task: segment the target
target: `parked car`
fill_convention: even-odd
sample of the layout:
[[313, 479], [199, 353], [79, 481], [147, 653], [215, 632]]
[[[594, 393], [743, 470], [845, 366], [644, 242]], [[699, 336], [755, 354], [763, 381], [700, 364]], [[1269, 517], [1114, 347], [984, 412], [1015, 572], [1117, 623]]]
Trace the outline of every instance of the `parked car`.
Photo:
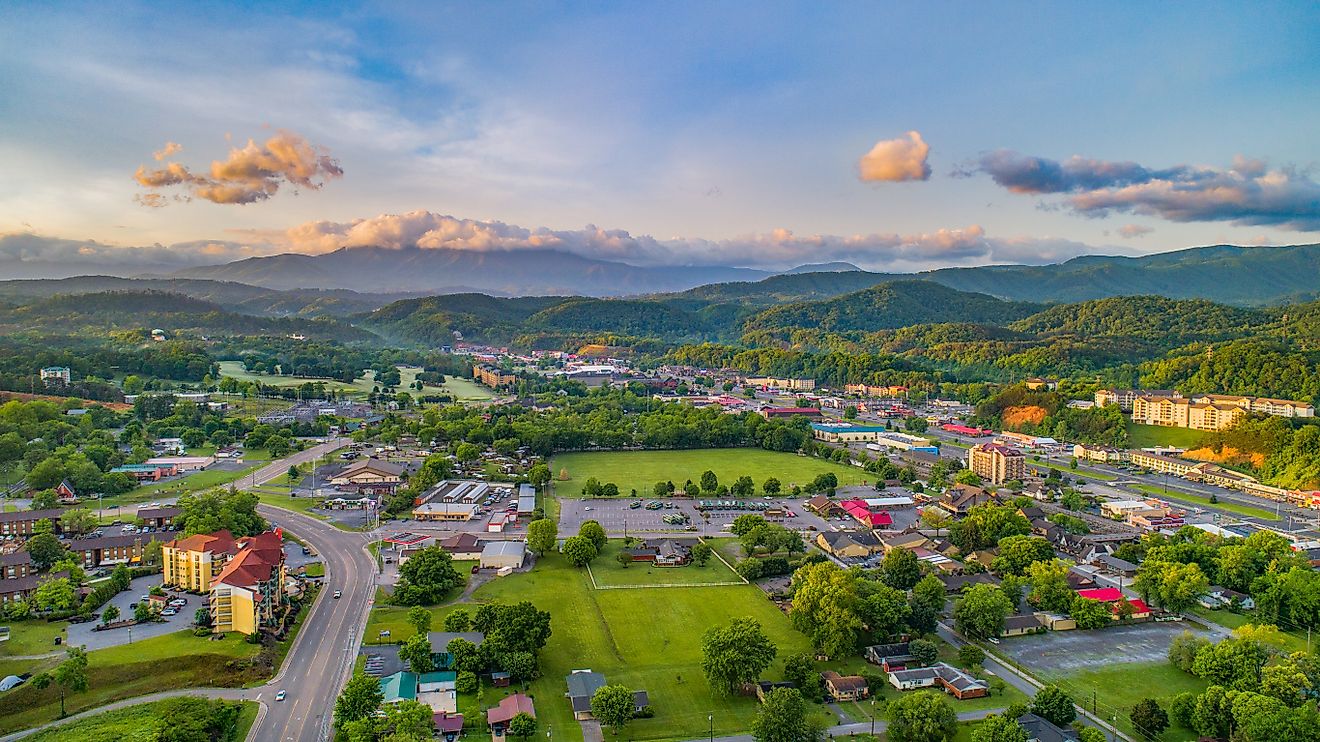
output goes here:
[[161, 611], [161, 616], [173, 616], [178, 614], [178, 610], [173, 607], [168, 607]]

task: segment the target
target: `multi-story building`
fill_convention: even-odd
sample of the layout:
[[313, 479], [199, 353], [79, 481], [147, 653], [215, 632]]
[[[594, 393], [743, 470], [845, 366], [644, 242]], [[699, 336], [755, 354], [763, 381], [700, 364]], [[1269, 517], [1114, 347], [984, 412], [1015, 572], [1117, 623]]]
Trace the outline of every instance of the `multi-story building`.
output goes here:
[[748, 377], [742, 382], [746, 386], [756, 386], [780, 389], [790, 391], [811, 391], [815, 389], [816, 383], [814, 379], [777, 378], [769, 377]]
[[59, 534], [62, 530], [60, 519], [64, 511], [59, 509], [13, 512], [0, 512], [0, 537], [7, 536], [27, 536], [34, 533], [37, 523], [43, 520], [49, 520], [52, 526], [54, 533]]
[[1314, 405], [1299, 401], [1268, 398], [1257, 398], [1235, 395], [1204, 394], [1192, 396], [1193, 402], [1221, 405], [1230, 405], [1238, 407], [1250, 412], [1268, 415], [1286, 417], [1315, 417]]
[[1074, 444], [1073, 449], [1073, 456], [1079, 459], [1103, 463], [1122, 463], [1128, 461], [1129, 455], [1127, 451], [1104, 446], [1081, 444]]
[[163, 579], [164, 585], [200, 593], [209, 592], [213, 582], [231, 556], [237, 553], [237, 543], [228, 530], [223, 530], [210, 534], [198, 534], [167, 542], [162, 546]]
[[845, 393], [850, 394], [873, 398], [894, 398], [904, 396], [908, 390], [907, 386], [895, 385], [886, 386], [882, 385], [848, 384], [845, 387]]
[[500, 388], [513, 385], [517, 382], [517, 376], [512, 373], [491, 365], [476, 365], [473, 369], [473, 379], [491, 388]]
[[1195, 399], [1142, 396], [1133, 401], [1132, 417], [1133, 423], [1149, 425], [1186, 428], [1211, 431], [1224, 429], [1232, 426], [1248, 413], [1248, 408], [1234, 403], [1215, 401], [1199, 401]]
[[1102, 407], [1109, 404], [1117, 404], [1123, 412], [1132, 412], [1136, 398], [1143, 396], [1160, 398], [1179, 399], [1183, 396], [1177, 390], [1149, 390], [1127, 389], [1100, 389], [1095, 392], [1094, 401], [1096, 406]]
[[997, 485], [1014, 480], [1022, 480], [1025, 475], [1025, 455], [1020, 451], [1011, 447], [993, 443], [981, 443], [969, 449], [967, 459], [968, 467], [984, 481]]
[[107, 565], [126, 564], [140, 564], [146, 545], [152, 541], [164, 541], [172, 536], [168, 533], [153, 532], [145, 534], [118, 534], [96, 537], [76, 539], [67, 542], [68, 549], [84, 568], [93, 568]]
[[66, 385], [71, 382], [71, 370], [67, 367], [55, 367], [53, 366], [40, 369], [40, 378], [45, 384], [58, 383], [62, 383]]
[[281, 535], [277, 532], [268, 532], [240, 540], [238, 551], [214, 578], [210, 593], [210, 608], [213, 633], [225, 633], [231, 631], [251, 635], [265, 628], [273, 628], [278, 626], [287, 603], [284, 557]]

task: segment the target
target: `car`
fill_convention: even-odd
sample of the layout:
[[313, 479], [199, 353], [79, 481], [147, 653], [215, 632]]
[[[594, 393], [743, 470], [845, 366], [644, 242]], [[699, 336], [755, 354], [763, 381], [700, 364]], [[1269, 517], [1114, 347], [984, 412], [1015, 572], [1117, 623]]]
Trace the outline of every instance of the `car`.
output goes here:
[[640, 501], [635, 501], [629, 504], [629, 509], [638, 509], [642, 506]]
[[168, 605], [172, 607], [179, 607], [186, 606], [187, 600], [183, 598], [176, 598], [168, 602]]
[[178, 614], [178, 610], [173, 607], [167, 607], [161, 611], [161, 616], [173, 616]]
[[336, 590], [333, 595], [334, 600], [335, 599], [339, 599], [342, 595], [342, 591], [338, 590]]
[[283, 702], [286, 697], [286, 691], [282, 689], [277, 692], [275, 698], [276, 702]]
[[587, 507], [584, 507], [584, 511], [589, 512], [593, 510], [593, 508], [589, 506], [585, 506]]

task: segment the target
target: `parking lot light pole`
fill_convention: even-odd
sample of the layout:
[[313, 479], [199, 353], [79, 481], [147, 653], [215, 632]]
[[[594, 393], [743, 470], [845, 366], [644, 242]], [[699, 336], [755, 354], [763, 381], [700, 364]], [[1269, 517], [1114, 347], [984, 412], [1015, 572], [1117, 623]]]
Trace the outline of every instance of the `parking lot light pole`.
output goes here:
[[713, 736], [713, 714], [708, 714], [708, 721], [710, 725], [710, 738], [711, 742], [713, 742], [714, 737]]

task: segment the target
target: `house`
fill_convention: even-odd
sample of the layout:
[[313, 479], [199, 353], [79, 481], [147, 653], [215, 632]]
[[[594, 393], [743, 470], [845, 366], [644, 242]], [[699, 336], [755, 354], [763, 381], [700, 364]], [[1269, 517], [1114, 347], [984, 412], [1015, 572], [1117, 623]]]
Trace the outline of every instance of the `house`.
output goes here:
[[533, 701], [528, 695], [517, 693], [505, 697], [494, 707], [486, 711], [487, 721], [494, 739], [504, 737], [510, 721], [519, 713], [525, 713], [534, 718], [536, 717]]
[[377, 459], [367, 458], [355, 462], [331, 477], [330, 483], [337, 486], [361, 487], [366, 486], [397, 486], [402, 480], [402, 476], [405, 470], [403, 466]]
[[968, 450], [967, 466], [984, 481], [997, 485], [1016, 480], [1024, 480], [1026, 471], [1025, 456], [1019, 449], [995, 443], [979, 443]]
[[826, 532], [822, 531], [817, 534], [816, 543], [822, 550], [840, 559], [864, 559], [881, 551], [883, 546], [878, 538], [869, 531], [836, 531]]
[[902, 548], [910, 550], [915, 550], [919, 548], [925, 548], [931, 545], [931, 540], [918, 532], [913, 531], [885, 537], [883, 540], [883, 550], [887, 554], [897, 548]]
[[428, 632], [428, 638], [431, 648], [431, 652], [437, 667], [442, 668], [448, 668], [452, 664], [453, 658], [448, 649], [450, 643], [456, 639], [463, 639], [479, 647], [484, 641], [485, 637], [484, 633], [475, 631], [461, 632], [434, 632]]
[[907, 665], [916, 659], [910, 650], [910, 642], [900, 642], [898, 643], [871, 645], [865, 649], [864, 656], [868, 662], [878, 665], [886, 672], [893, 670], [906, 669]]
[[78, 502], [78, 497], [72, 485], [65, 479], [60, 482], [54, 489], [58, 499], [61, 504], [74, 504]]
[[379, 682], [383, 698], [382, 703], [391, 704], [411, 700], [417, 700], [418, 682], [418, 674], [406, 671], [402, 671], [380, 678]]
[[526, 544], [519, 541], [491, 541], [484, 545], [479, 562], [480, 568], [502, 569], [506, 568], [515, 569], [522, 567], [526, 557]]
[[182, 513], [182, 508], [167, 506], [165, 507], [143, 507], [138, 509], [136, 513], [137, 519], [141, 520], [145, 526], [164, 530], [172, 528], [174, 520]]
[[1059, 727], [1048, 720], [1031, 713], [1025, 713], [1016, 720], [1027, 731], [1027, 742], [1076, 742], [1079, 738], [1077, 732], [1069, 727]]
[[464, 718], [463, 714], [442, 711], [433, 713], [433, 728], [446, 742], [454, 742], [462, 732]]
[[978, 584], [996, 585], [1000, 584], [1000, 579], [989, 573], [978, 573], [974, 574], [958, 574], [936, 575], [945, 585], [946, 593], [951, 594], [961, 593], [966, 589]]
[[1097, 554], [1091, 563], [1095, 566], [1099, 567], [1109, 572], [1120, 575], [1125, 578], [1134, 578], [1138, 568], [1135, 564], [1108, 554]]
[[567, 694], [575, 719], [580, 720], [585, 720], [594, 718], [591, 711], [591, 699], [595, 691], [607, 684], [602, 674], [587, 670], [575, 670], [566, 677], [566, 682], [568, 689]]
[[827, 518], [843, 514], [842, 508], [834, 501], [827, 496], [819, 493], [808, 500], [804, 502], [804, 507], [822, 517]]
[[1208, 609], [1235, 607], [1250, 610], [1255, 608], [1254, 599], [1249, 595], [1217, 585], [1211, 585], [1205, 594], [1196, 599], [1199, 604]]
[[628, 549], [633, 562], [651, 562], [658, 566], [682, 566], [688, 564], [690, 560], [691, 543], [682, 539], [667, 539], [648, 540]]
[[45, 385], [58, 384], [68, 385], [71, 381], [71, 370], [67, 367], [52, 367], [41, 368], [39, 372], [40, 379]]
[[1114, 620], [1118, 620], [1119, 605], [1125, 600], [1133, 608], [1131, 618], [1136, 619], [1148, 618], [1151, 612], [1148, 606], [1140, 599], [1127, 599], [1118, 588], [1110, 587], [1076, 591], [1078, 596], [1110, 604]]
[[1009, 616], [1005, 618], [1004, 627], [1000, 635], [1005, 637], [1014, 636], [1018, 636], [1035, 633], [1042, 627], [1040, 620], [1033, 614], [1028, 613]]
[[947, 490], [935, 504], [954, 518], [966, 516], [972, 507], [994, 503], [994, 496], [985, 489], [972, 485], [957, 483]]
[[468, 532], [463, 532], [439, 541], [438, 545], [455, 560], [479, 560], [485, 544], [475, 534]]
[[857, 675], [842, 675], [832, 670], [826, 670], [820, 674], [826, 691], [834, 701], [855, 701], [869, 696], [869, 689], [864, 678]]
[[755, 685], [755, 692], [759, 701], [764, 703], [768, 695], [774, 690], [780, 688], [796, 688], [796, 684], [789, 681], [780, 681], [776, 682], [764, 680], [760, 680]]
[[942, 662], [928, 667], [892, 671], [888, 674], [890, 683], [901, 691], [935, 687], [939, 687], [960, 700], [989, 696], [989, 684], [961, 670]]

